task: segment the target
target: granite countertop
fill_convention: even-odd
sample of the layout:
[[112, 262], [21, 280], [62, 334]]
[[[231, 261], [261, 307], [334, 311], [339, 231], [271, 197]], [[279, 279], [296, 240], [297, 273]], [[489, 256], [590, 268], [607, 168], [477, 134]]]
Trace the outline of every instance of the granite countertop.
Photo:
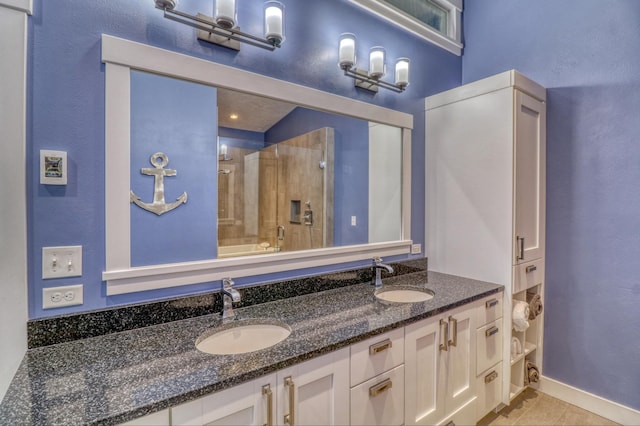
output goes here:
[[283, 321], [292, 328], [291, 335], [281, 343], [261, 351], [238, 355], [210, 355], [197, 351], [194, 343], [198, 336], [209, 328], [221, 325], [220, 314], [208, 315], [28, 350], [0, 407], [0, 423], [16, 425], [27, 424], [116, 424], [200, 397], [346, 346], [384, 332], [451, 309], [503, 290], [503, 286], [432, 272], [416, 272], [384, 279], [384, 286], [407, 285], [428, 288], [436, 294], [429, 301], [410, 304], [384, 303], [374, 298], [374, 287], [368, 284], [359, 284], [236, 309], [238, 318], [267, 318]]

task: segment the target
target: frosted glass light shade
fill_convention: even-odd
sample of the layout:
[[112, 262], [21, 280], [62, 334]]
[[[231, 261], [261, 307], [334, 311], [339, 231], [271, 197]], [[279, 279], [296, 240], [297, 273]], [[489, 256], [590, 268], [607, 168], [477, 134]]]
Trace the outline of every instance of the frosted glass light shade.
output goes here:
[[399, 58], [396, 63], [395, 68], [395, 85], [403, 87], [409, 85], [409, 76], [410, 62], [408, 58]]
[[350, 33], [344, 33], [340, 36], [339, 47], [339, 64], [340, 68], [350, 68], [354, 66], [356, 61], [355, 47], [356, 39], [354, 34]]
[[380, 78], [384, 76], [385, 72], [385, 51], [384, 47], [379, 46], [375, 46], [370, 49], [369, 63], [369, 76], [373, 78]]
[[236, 26], [237, 19], [236, 4], [235, 0], [216, 0], [215, 5], [214, 12], [216, 24], [224, 28], [230, 29]]
[[275, 1], [270, 1], [265, 4], [265, 22], [264, 26], [265, 32], [265, 38], [278, 46], [283, 42], [285, 37], [284, 30], [284, 6], [282, 3]]

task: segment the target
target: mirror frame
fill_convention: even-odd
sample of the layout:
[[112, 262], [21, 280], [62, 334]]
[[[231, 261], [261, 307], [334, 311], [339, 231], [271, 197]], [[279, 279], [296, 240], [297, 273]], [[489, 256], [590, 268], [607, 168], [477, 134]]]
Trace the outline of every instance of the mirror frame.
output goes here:
[[[410, 230], [411, 192], [411, 131], [413, 127], [413, 115], [400, 112], [247, 71], [127, 40], [102, 34], [102, 61], [105, 65], [105, 267], [102, 278], [106, 283], [106, 295], [112, 295], [215, 281], [228, 277], [238, 278], [370, 259], [375, 256], [409, 255], [412, 242]], [[354, 245], [290, 252], [282, 252], [261, 256], [242, 257], [131, 267], [130, 230], [130, 69], [143, 71], [206, 85], [225, 88], [292, 103], [304, 107], [403, 128], [402, 179], [402, 240], [380, 243]]]

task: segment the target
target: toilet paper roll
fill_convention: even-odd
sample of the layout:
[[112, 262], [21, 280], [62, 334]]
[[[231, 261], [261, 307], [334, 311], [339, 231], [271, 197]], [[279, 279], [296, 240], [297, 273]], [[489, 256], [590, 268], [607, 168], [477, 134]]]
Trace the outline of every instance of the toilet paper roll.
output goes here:
[[511, 348], [511, 354], [512, 358], [514, 358], [518, 355], [522, 353], [522, 346], [520, 341], [516, 336], [512, 337]]
[[542, 300], [540, 294], [536, 293], [527, 293], [527, 302], [529, 305], [529, 315], [527, 319], [532, 320], [542, 313], [543, 309]]
[[532, 362], [528, 360], [525, 364], [525, 385], [527, 385], [531, 383], [535, 383], [539, 382], [540, 375], [539, 370], [536, 365]]
[[529, 326], [528, 318], [529, 320], [530, 311], [529, 304], [523, 301], [513, 300], [512, 305], [512, 323], [514, 331], [522, 332], [526, 330]]

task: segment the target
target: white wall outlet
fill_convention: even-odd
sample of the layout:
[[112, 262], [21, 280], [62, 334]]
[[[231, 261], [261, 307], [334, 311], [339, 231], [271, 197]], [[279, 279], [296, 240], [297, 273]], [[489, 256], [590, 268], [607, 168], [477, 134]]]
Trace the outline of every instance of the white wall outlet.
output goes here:
[[40, 153], [40, 183], [50, 185], [67, 185], [67, 153], [63, 151], [41, 150]]
[[357, 224], [357, 217], [355, 216], [351, 216], [351, 226], [356, 226]]
[[411, 254], [419, 254], [422, 252], [421, 245], [421, 244], [417, 243], [419, 244], [412, 244], [411, 247]]
[[83, 304], [83, 284], [76, 284], [78, 285], [73, 285], [57, 287], [43, 288], [43, 309], [57, 308], [67, 306], [79, 305]]
[[42, 279], [82, 276], [82, 246], [66, 246], [62, 247], [42, 247]]

